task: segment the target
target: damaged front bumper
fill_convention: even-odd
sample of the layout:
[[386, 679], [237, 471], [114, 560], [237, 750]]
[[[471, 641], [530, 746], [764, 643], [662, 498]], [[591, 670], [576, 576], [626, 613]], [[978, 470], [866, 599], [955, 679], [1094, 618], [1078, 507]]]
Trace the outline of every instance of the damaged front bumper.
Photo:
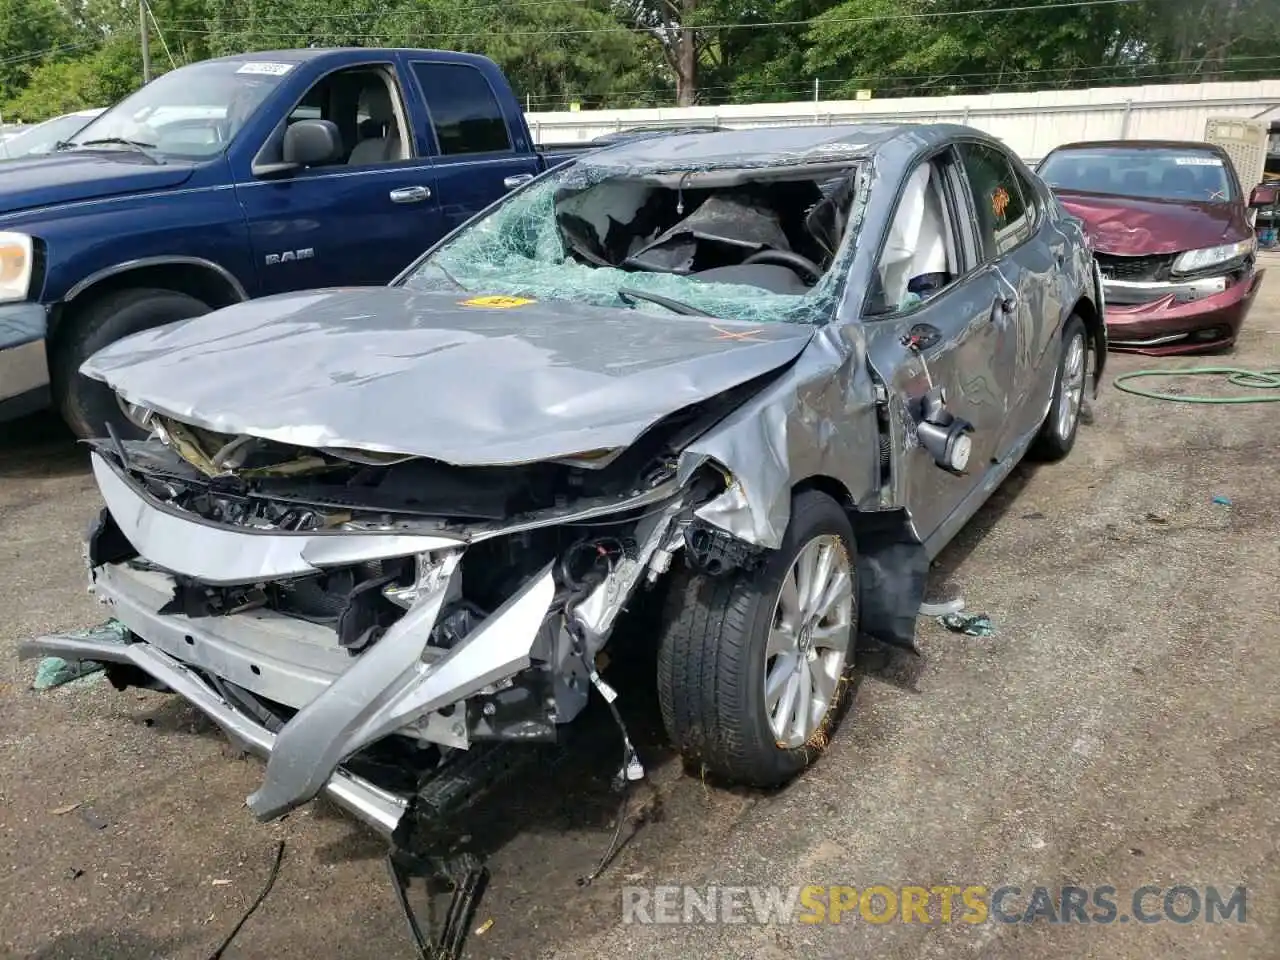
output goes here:
[[[542, 669], [544, 700], [536, 705], [556, 722], [568, 721], [585, 705], [590, 671], [584, 659], [599, 647], [590, 642], [571, 665], [564, 610], [553, 609], [558, 591], [553, 560], [534, 570], [510, 596], [447, 650], [429, 644], [444, 607], [457, 593], [467, 541], [412, 534], [343, 532], [304, 534], [237, 529], [179, 515], [130, 483], [116, 466], [95, 452], [92, 465], [108, 508], [88, 548], [94, 591], [131, 633], [132, 643], [54, 636], [27, 641], [19, 651], [23, 658], [50, 656], [133, 666], [185, 698], [245, 748], [268, 759], [264, 783], [246, 801], [258, 819], [271, 820], [323, 793], [385, 835], [393, 830], [411, 801], [342, 768], [359, 751], [395, 733], [444, 747], [468, 747], [468, 732], [505, 691], [528, 696], [511, 679]], [[397, 596], [407, 610], [373, 642], [356, 652], [340, 645], [334, 628], [267, 608], [211, 616], [190, 616], [173, 608], [182, 580], [211, 584], [254, 584], [267, 579], [306, 576], [332, 567], [407, 554], [418, 557], [418, 581]], [[680, 503], [678, 498], [655, 511], [637, 529], [637, 551], [580, 601], [574, 615], [585, 636], [602, 642], [629, 595], [668, 539]], [[274, 731], [226, 695], [228, 685], [297, 712]], [[113, 559], [109, 539], [121, 537], [137, 551], [136, 559]], [[491, 727], [501, 716], [480, 720]]]
[[1106, 324], [1111, 348], [1157, 356], [1195, 352], [1230, 346], [1236, 339], [1260, 287], [1265, 271], [1259, 270], [1238, 280], [1224, 276], [1175, 283], [1106, 281]]
[[[274, 733], [223, 698], [190, 667], [151, 644], [143, 642], [123, 644], [67, 637], [43, 637], [21, 643], [19, 650], [20, 658], [56, 656], [69, 660], [88, 660], [136, 667], [185, 699], [216, 723], [232, 740], [244, 749], [263, 757], [271, 756], [277, 738]], [[341, 769], [335, 769], [323, 786], [323, 794], [337, 805], [351, 813], [385, 836], [391, 835], [408, 806], [408, 799], [385, 790], [367, 780]]]

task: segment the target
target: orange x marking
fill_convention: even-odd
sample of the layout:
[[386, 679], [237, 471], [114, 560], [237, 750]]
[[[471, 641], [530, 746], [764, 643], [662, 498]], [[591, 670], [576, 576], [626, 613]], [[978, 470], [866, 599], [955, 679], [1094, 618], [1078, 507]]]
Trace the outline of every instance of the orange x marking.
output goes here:
[[759, 328], [750, 330], [740, 331], [730, 331], [713, 324], [712, 329], [716, 331], [718, 335], [715, 339], [722, 340], [727, 340], [761, 342], [758, 335], [762, 332]]

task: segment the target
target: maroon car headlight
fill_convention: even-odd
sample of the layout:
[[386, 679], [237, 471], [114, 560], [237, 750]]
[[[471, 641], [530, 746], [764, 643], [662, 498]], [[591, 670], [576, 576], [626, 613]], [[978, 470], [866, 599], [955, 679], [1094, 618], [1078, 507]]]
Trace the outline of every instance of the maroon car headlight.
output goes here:
[[1172, 266], [1172, 273], [1177, 274], [1186, 274], [1197, 273], [1219, 265], [1242, 259], [1254, 253], [1256, 249], [1256, 236], [1243, 241], [1187, 251], [1179, 255]]

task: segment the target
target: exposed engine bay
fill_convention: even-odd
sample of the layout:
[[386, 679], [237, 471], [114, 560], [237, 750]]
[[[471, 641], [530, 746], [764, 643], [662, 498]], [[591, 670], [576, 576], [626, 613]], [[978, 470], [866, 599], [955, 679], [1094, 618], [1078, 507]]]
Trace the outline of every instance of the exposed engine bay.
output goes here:
[[[107, 502], [86, 546], [96, 591], [150, 648], [200, 676], [213, 694], [277, 732], [302, 711], [342, 715], [331, 742], [312, 728], [295, 747], [276, 742], [265, 787], [249, 803], [260, 816], [273, 817], [311, 798], [334, 777], [334, 764], [369, 747], [385, 754], [395, 740], [443, 755], [487, 741], [548, 742], [585, 707], [592, 684], [601, 682], [594, 664], [619, 615], [636, 591], [657, 581], [678, 549], [716, 573], [751, 563], [753, 551], [694, 518], [694, 510], [726, 491], [730, 478], [710, 464], [677, 484], [677, 455], [683, 445], [777, 375], [770, 374], [667, 417], [630, 447], [511, 467], [464, 467], [424, 458], [348, 449], [310, 449], [244, 435], [225, 435], [148, 411], [149, 440], [94, 440], [94, 469]], [[107, 667], [118, 684], [143, 682], [130, 664]], [[358, 680], [350, 678], [393, 646], [402, 650]], [[358, 684], [364, 702], [352, 699], [346, 683]], [[234, 538], [229, 554], [217, 541]], [[356, 810], [376, 824], [378, 814]]]

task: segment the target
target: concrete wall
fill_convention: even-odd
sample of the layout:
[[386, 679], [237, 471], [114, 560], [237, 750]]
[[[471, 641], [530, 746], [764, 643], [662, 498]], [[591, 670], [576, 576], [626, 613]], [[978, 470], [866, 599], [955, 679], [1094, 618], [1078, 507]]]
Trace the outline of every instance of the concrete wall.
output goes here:
[[1209, 117], [1254, 118], [1270, 113], [1280, 114], [1280, 79], [1242, 82], [1133, 86], [1072, 90], [855, 101], [812, 101], [708, 107], [528, 113], [535, 141], [545, 145], [582, 143], [615, 130], [655, 124], [700, 122], [732, 127], [855, 123], [884, 121], [965, 123], [1000, 137], [1025, 159], [1033, 163], [1058, 144], [1087, 139], [1203, 139]]

